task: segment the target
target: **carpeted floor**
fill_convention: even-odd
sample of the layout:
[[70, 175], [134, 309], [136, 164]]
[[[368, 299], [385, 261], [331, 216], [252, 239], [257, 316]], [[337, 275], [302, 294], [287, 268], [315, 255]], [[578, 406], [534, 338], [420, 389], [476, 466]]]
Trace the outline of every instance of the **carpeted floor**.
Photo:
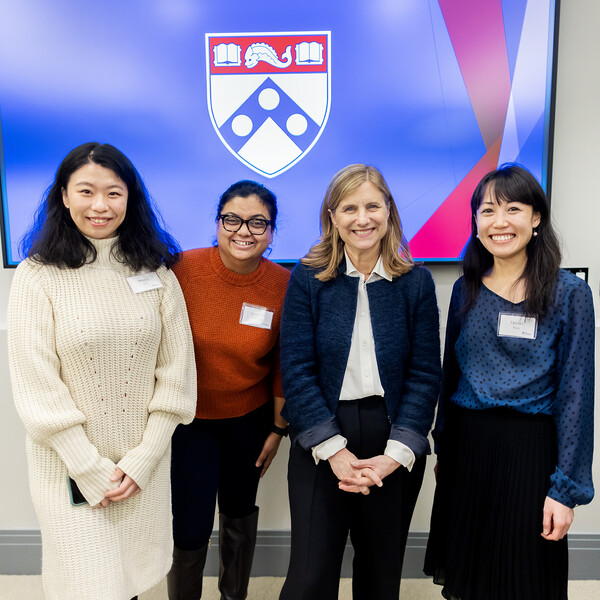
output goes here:
[[[0, 600], [43, 600], [43, 594], [40, 576], [14, 576], [2, 575], [0, 579]], [[407, 579], [402, 582], [400, 600], [441, 600], [440, 587], [433, 585], [428, 579]], [[250, 586], [248, 600], [277, 600], [283, 582], [283, 578], [269, 577], [252, 578]], [[569, 585], [569, 600], [590, 600], [594, 598], [600, 598], [600, 581], [572, 581]], [[140, 600], [167, 600], [166, 581], [162, 581], [159, 585], [140, 596]], [[206, 577], [203, 600], [218, 600], [216, 577]], [[342, 579], [339, 600], [350, 600], [351, 596], [350, 579]]]

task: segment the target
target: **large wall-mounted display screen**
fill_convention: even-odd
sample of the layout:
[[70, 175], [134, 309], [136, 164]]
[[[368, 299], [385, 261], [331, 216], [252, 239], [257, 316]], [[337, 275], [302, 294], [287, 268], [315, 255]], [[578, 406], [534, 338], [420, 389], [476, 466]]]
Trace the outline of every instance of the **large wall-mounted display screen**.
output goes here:
[[331, 176], [341, 168], [356, 161], [374, 165], [383, 172], [396, 200], [413, 256], [426, 261], [454, 261], [459, 257], [469, 235], [469, 196], [484, 173], [507, 161], [517, 161], [530, 169], [546, 188], [551, 151], [553, 58], [557, 9], [555, 0], [403, 0], [270, 2], [174, 0], [75, 2], [68, 0], [17, 0], [4, 4], [0, 21], [0, 100], [2, 212], [5, 267], [20, 262], [19, 242], [60, 161], [73, 147], [88, 141], [109, 142], [125, 152], [139, 169], [168, 226], [184, 249], [212, 244], [214, 237], [217, 198], [233, 181], [253, 178], [275, 191], [279, 201], [280, 219], [270, 258], [286, 262], [303, 256], [319, 236], [319, 207]]

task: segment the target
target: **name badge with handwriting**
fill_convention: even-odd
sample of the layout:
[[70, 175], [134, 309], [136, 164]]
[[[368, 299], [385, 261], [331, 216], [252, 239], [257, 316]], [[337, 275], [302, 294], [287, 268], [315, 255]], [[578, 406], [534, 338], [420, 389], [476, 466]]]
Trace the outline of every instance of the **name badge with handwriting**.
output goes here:
[[267, 329], [271, 329], [274, 312], [265, 307], [244, 303], [243, 303], [239, 322], [242, 324], [259, 328]]
[[519, 314], [500, 312], [498, 318], [498, 322], [497, 335], [501, 337], [511, 337], [525, 339], [536, 339], [537, 335], [537, 318], [533, 317], [529, 317]]
[[163, 287], [162, 283], [156, 272], [149, 273], [144, 273], [133, 276], [127, 278], [127, 281], [135, 294], [156, 289]]

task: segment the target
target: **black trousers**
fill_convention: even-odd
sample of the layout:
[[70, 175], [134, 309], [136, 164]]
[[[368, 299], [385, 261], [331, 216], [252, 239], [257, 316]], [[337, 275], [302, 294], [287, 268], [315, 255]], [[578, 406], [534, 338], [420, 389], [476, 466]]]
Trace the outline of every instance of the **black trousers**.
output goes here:
[[[354, 550], [353, 571], [353, 599], [358, 600], [398, 600], [403, 559], [409, 526], [424, 474], [425, 456], [417, 460], [411, 472], [401, 466], [385, 480], [382, 488], [372, 487], [369, 496], [341, 491], [327, 460], [315, 465], [311, 453], [294, 443], [290, 452], [288, 476], [291, 517], [291, 555], [289, 571], [279, 600], [337, 600], [343, 552], [349, 533]], [[359, 400], [340, 402], [337, 418], [343, 434], [348, 440], [348, 449], [361, 458], [368, 458], [383, 453], [389, 436], [390, 426], [384, 401], [379, 396]]]
[[171, 477], [174, 545], [182, 550], [197, 550], [209, 541], [212, 532], [217, 496], [220, 512], [232, 518], [244, 517], [254, 512], [258, 485], [261, 471], [255, 464], [273, 424], [273, 403], [268, 403], [241, 417], [213, 420], [196, 418], [190, 425], [179, 425], [173, 435]]

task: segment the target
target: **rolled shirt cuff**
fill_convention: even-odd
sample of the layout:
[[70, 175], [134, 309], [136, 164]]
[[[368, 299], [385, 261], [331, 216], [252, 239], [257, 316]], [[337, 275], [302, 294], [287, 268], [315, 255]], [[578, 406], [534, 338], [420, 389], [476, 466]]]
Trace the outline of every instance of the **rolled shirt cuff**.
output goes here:
[[430, 454], [430, 449], [429, 442], [427, 438], [410, 429], [393, 425], [390, 434], [390, 439], [404, 444], [410, 448], [417, 457]]
[[315, 464], [318, 464], [320, 460], [326, 460], [347, 446], [347, 439], [341, 435], [337, 434], [313, 447], [312, 448], [312, 455], [315, 461]]
[[[323, 422], [299, 433], [295, 437], [295, 443], [299, 444], [304, 450], [309, 450], [321, 443], [336, 435], [341, 433], [335, 417], [331, 417]], [[289, 423], [289, 420], [282, 410], [282, 415]], [[294, 424], [290, 423], [290, 428], [295, 429]]]
[[387, 443], [384, 455], [389, 456], [409, 471], [411, 471], [414, 465], [416, 458], [414, 452], [409, 447], [402, 443], [395, 440], [390, 439]]

